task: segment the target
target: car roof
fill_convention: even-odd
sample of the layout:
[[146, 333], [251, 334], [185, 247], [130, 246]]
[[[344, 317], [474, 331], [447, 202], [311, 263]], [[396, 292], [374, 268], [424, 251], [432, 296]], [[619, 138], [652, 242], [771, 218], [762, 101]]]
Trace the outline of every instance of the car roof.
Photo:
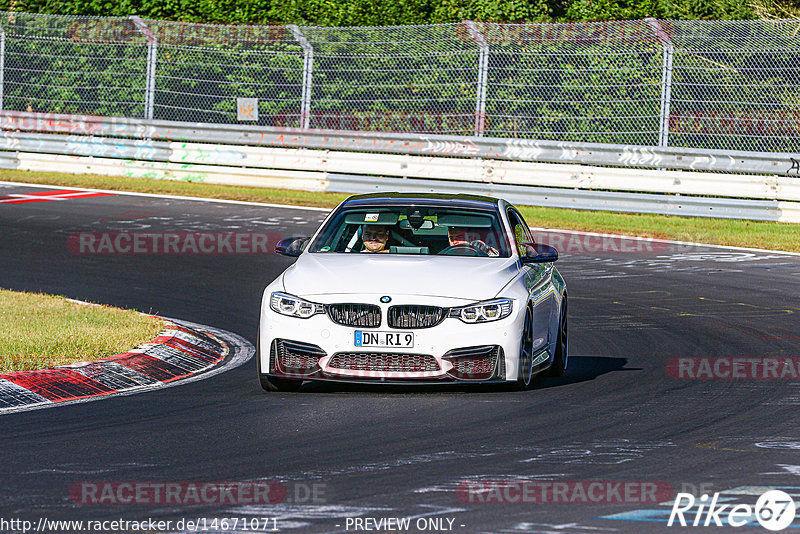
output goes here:
[[388, 205], [397, 204], [398, 200], [407, 205], [421, 204], [430, 205], [445, 205], [452, 207], [474, 208], [496, 210], [502, 205], [506, 203], [504, 200], [487, 196], [463, 194], [429, 193], [423, 192], [416, 193], [382, 192], [375, 193], [355, 195], [348, 198], [343, 204], [352, 205]]

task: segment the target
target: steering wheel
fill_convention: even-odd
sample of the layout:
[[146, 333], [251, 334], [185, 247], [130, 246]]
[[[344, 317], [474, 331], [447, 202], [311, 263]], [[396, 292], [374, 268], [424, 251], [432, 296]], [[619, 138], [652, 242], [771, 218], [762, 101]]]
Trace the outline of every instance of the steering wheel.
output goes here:
[[486, 253], [469, 244], [456, 244], [458, 245], [449, 246], [438, 253], [438, 254], [443, 255], [452, 255], [475, 256], [489, 256]]

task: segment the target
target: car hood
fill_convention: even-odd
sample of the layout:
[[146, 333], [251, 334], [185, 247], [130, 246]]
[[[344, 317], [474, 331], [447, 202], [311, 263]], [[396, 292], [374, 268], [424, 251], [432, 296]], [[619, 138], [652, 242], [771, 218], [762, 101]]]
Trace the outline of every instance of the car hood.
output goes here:
[[451, 256], [409, 256], [354, 254], [316, 254], [304, 253], [283, 275], [284, 288], [289, 293], [305, 297], [328, 294], [357, 293], [436, 296], [460, 298], [475, 301], [493, 298], [518, 272], [516, 258], [498, 258]]

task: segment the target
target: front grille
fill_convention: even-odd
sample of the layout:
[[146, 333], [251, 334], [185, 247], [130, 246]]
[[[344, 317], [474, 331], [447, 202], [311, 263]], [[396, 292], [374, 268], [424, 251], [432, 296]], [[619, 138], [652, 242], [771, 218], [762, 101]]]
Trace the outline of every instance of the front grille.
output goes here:
[[346, 326], [365, 327], [379, 327], [381, 323], [381, 310], [379, 306], [370, 304], [355, 304], [346, 303], [342, 304], [332, 304], [327, 306], [327, 312], [332, 321], [338, 324]]
[[389, 307], [388, 314], [388, 325], [393, 328], [410, 329], [427, 328], [435, 326], [443, 320], [446, 314], [443, 308], [434, 306], [414, 305], [398, 305]]
[[449, 375], [462, 380], [485, 380], [493, 377], [503, 379], [505, 374], [504, 355], [501, 346], [491, 345], [485, 346], [467, 347], [450, 351], [443, 357], [453, 364], [453, 368], [448, 372]]
[[332, 369], [367, 371], [384, 372], [409, 372], [409, 373], [438, 371], [440, 368], [437, 361], [432, 355], [387, 353], [337, 353], [329, 360], [328, 364]]
[[327, 354], [318, 346], [306, 343], [286, 340], [276, 339], [273, 343], [271, 349], [272, 372], [285, 375], [300, 376], [308, 376], [320, 370], [319, 365], [319, 359]]

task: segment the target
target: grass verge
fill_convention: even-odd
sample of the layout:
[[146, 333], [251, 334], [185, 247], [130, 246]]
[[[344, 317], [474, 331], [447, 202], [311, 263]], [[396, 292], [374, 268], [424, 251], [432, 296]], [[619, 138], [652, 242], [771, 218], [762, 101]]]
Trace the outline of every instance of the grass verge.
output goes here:
[[7, 372], [40, 369], [77, 362], [98, 359], [125, 352], [138, 345], [152, 340], [163, 328], [163, 321], [141, 315], [134, 311], [104, 306], [90, 306], [73, 303], [62, 297], [0, 289], [0, 372]]
[[[713, 219], [643, 214], [631, 214], [520, 206], [522, 213], [531, 226], [622, 234], [694, 242], [800, 252], [800, 224], [765, 222], [734, 219]], [[349, 195], [336, 193], [315, 193], [302, 191], [219, 185], [149, 179], [0, 170], [0, 181], [11, 181], [62, 186], [189, 196], [282, 204], [293, 204], [332, 208]]]

